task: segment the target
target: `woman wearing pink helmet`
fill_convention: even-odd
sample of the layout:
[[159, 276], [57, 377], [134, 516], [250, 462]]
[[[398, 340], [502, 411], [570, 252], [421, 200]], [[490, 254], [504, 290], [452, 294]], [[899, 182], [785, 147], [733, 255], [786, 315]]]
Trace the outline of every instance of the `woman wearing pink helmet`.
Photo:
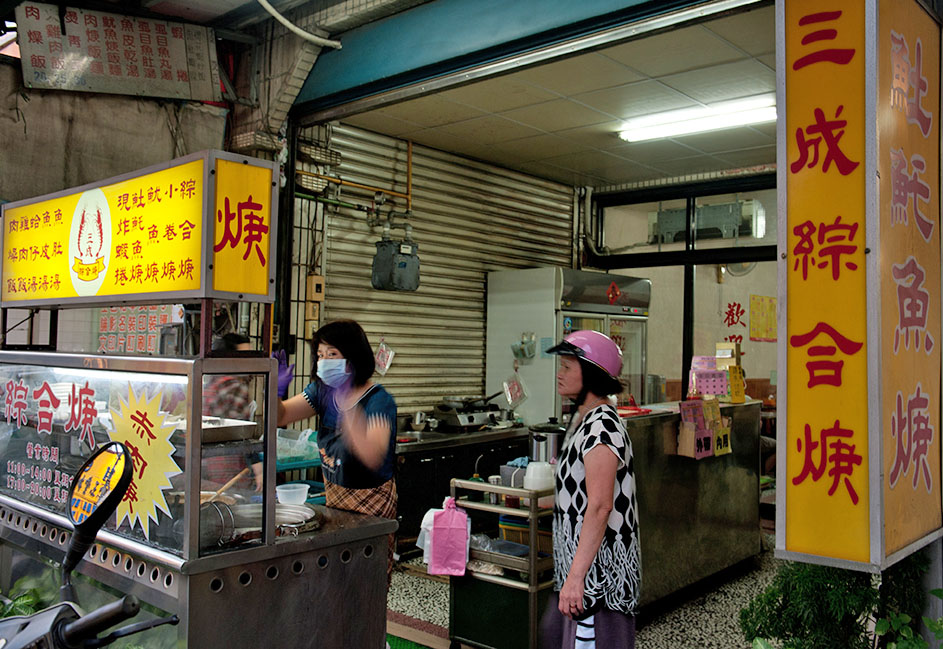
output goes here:
[[560, 343], [546, 351], [561, 355], [557, 379], [558, 392], [576, 405], [558, 460], [553, 528], [555, 592], [541, 623], [542, 647], [579, 647], [634, 648], [635, 628], [634, 614], [639, 601], [641, 572], [637, 505], [631, 443], [610, 396], [620, 393], [623, 387], [619, 379], [622, 363], [621, 349], [609, 338], [599, 332], [584, 330], [571, 333]]

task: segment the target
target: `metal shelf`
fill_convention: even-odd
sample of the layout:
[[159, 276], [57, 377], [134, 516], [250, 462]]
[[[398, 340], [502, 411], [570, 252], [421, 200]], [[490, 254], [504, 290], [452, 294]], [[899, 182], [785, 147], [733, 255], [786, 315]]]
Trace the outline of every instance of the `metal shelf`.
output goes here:
[[[504, 568], [527, 574], [527, 582], [506, 577], [468, 570], [466, 574], [472, 579], [497, 585], [518, 591], [526, 592], [529, 647], [535, 649], [537, 645], [537, 619], [539, 614], [537, 603], [538, 593], [553, 586], [553, 580], [538, 581], [541, 574], [553, 568], [553, 557], [538, 558], [538, 521], [542, 518], [553, 514], [553, 509], [539, 507], [539, 498], [554, 495], [554, 489], [533, 490], [495, 485], [483, 482], [453, 478], [450, 482], [450, 491], [456, 505], [467, 510], [479, 511], [491, 514], [515, 516], [527, 520], [529, 529], [528, 556], [516, 557], [502, 553], [473, 549], [469, 553], [470, 558], [482, 560]], [[514, 508], [456, 497], [459, 490], [489, 494], [494, 493], [528, 500], [527, 508]], [[460, 637], [452, 623], [454, 616], [450, 611], [450, 637], [454, 640], [471, 640]], [[454, 601], [455, 590], [460, 584], [453, 578], [450, 582], [450, 599]]]

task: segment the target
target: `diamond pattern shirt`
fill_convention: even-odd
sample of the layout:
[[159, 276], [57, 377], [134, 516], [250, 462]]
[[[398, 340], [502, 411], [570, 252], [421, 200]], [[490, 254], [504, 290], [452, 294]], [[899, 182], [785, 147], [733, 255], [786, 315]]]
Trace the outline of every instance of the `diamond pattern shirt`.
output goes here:
[[586, 490], [586, 471], [583, 459], [590, 450], [600, 445], [608, 446], [619, 459], [613, 490], [613, 503], [602, 542], [584, 581], [584, 607], [588, 610], [603, 608], [628, 614], [634, 613], [638, 605], [640, 594], [641, 568], [639, 538], [638, 509], [631, 442], [614, 408], [606, 403], [588, 411], [575, 430], [566, 437], [558, 460], [555, 485], [556, 491], [553, 526], [553, 542], [555, 590], [561, 589], [574, 558], [588, 501]]

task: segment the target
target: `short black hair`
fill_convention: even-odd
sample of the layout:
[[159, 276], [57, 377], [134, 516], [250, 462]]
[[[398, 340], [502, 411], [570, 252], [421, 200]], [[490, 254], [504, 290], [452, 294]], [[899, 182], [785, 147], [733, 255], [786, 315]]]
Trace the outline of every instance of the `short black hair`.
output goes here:
[[337, 320], [324, 325], [316, 332], [312, 342], [316, 356], [319, 344], [324, 343], [335, 347], [347, 361], [353, 372], [353, 385], [359, 387], [365, 384], [373, 374], [376, 366], [373, 350], [362, 327], [355, 320]]
[[623, 391], [624, 387], [620, 380], [609, 375], [605, 370], [581, 357], [576, 356], [581, 368], [583, 386], [576, 400], [577, 405], [582, 405], [589, 393], [602, 397], [619, 394]]
[[234, 332], [230, 332], [215, 340], [212, 347], [213, 351], [222, 352], [232, 352], [237, 351], [239, 345], [251, 342], [247, 336]]

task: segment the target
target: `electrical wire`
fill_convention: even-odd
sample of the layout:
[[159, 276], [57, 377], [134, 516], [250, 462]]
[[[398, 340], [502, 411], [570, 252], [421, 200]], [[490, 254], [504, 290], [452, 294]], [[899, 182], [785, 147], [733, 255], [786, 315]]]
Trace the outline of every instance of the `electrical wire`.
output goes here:
[[327, 39], [316, 35], [301, 29], [289, 21], [276, 10], [265, 0], [256, 0], [265, 10], [290, 31], [304, 39], [317, 45], [324, 47], [331, 47], [340, 50], [342, 46], [340, 41]]

